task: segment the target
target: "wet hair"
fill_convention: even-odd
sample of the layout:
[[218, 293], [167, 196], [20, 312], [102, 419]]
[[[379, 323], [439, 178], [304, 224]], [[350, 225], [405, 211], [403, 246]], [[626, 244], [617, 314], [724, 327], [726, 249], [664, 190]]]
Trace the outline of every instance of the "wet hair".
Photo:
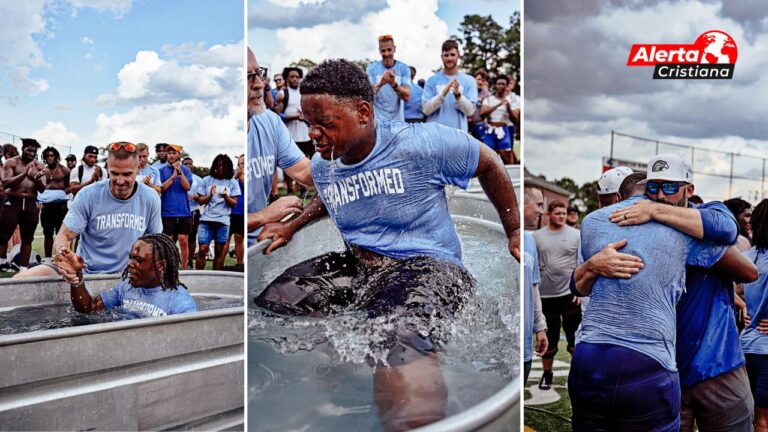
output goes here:
[[311, 95], [330, 95], [341, 101], [360, 100], [373, 104], [374, 94], [366, 72], [358, 65], [346, 59], [330, 59], [324, 61], [310, 71], [302, 82], [301, 89], [302, 96]]
[[[299, 74], [299, 78], [303, 78], [304, 73], [302, 69], [297, 67], [284, 67], [282, 74], [283, 78], [287, 83], [290, 72], [295, 71]], [[302, 95], [303, 93], [303, 84], [302, 86]]]
[[739, 197], [735, 197], [737, 198], [732, 198], [727, 200], [723, 202], [728, 208], [735, 217], [742, 213], [744, 211], [752, 207], [752, 205], [747, 201]]
[[49, 146], [43, 150], [42, 155], [43, 159], [45, 159], [48, 153], [52, 153], [54, 155], [55, 159], [55, 163], [57, 163], [61, 160], [59, 151], [55, 148]]
[[137, 150], [138, 152], [147, 150], [145, 151], [149, 152], [149, 146], [145, 143], [138, 143], [137, 146]]
[[21, 144], [22, 151], [26, 148], [31, 146], [32, 147], [40, 148], [41, 146], [37, 140], [29, 138], [22, 138], [22, 146]]
[[481, 75], [482, 78], [487, 81], [488, 79], [488, 73], [483, 69], [479, 69], [474, 72], [473, 77], [477, 77], [477, 75]]
[[750, 221], [752, 228], [752, 236], [751, 240], [753, 245], [761, 252], [768, 250], [768, 199], [763, 199], [754, 209]]
[[19, 155], [19, 151], [18, 150], [13, 144], [8, 143], [2, 146], [2, 155], [8, 159]]
[[451, 49], [455, 49], [459, 52], [459, 46], [457, 41], [452, 39], [451, 39], [444, 41], [441, 47], [441, 51], [444, 52], [450, 51]]
[[637, 173], [632, 173], [625, 177], [620, 186], [619, 190], [620, 200], [625, 200], [633, 196], [643, 194], [645, 190], [645, 184], [641, 185], [637, 183], [646, 179], [647, 175], [645, 172], [639, 172]]
[[552, 213], [555, 209], [560, 208], [567, 208], [566, 204], [558, 200], [553, 200], [548, 206], [547, 212]]
[[[150, 245], [152, 249], [153, 268], [157, 277], [161, 284], [163, 290], [168, 289], [176, 289], [180, 285], [185, 288], [187, 288], [184, 284], [179, 281], [179, 270], [181, 262], [180, 254], [175, 244], [167, 235], [158, 233], [159, 234], [149, 234], [141, 237], [136, 241], [142, 241]], [[164, 262], [164, 271], [157, 270], [157, 262]], [[123, 280], [127, 278], [128, 270], [127, 265], [121, 276]]]
[[234, 167], [231, 158], [224, 154], [218, 154], [214, 159], [211, 165], [210, 170], [210, 175], [213, 176], [214, 170], [219, 161], [223, 161], [223, 179], [232, 179], [234, 176]]

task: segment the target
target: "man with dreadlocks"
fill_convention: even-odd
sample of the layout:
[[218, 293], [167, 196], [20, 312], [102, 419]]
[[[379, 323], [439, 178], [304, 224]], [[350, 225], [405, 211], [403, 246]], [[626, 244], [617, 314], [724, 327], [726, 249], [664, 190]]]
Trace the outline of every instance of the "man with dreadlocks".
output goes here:
[[120, 307], [127, 311], [143, 317], [156, 317], [197, 311], [197, 307], [186, 286], [179, 281], [179, 268], [181, 261], [179, 252], [170, 238], [162, 234], [150, 234], [139, 238], [133, 245], [130, 251], [128, 263], [123, 272], [120, 283], [92, 298], [85, 286], [82, 271], [84, 267], [83, 259], [69, 250], [63, 250], [58, 265], [67, 276], [65, 278], [71, 285], [70, 297], [75, 310], [82, 313], [95, 313], [105, 309]]
[[196, 269], [203, 269], [205, 265], [205, 258], [208, 252], [211, 241], [215, 241], [213, 270], [222, 270], [225, 257], [225, 248], [229, 235], [230, 215], [233, 207], [237, 206], [237, 201], [241, 193], [238, 181], [234, 179], [234, 167], [231, 159], [226, 154], [219, 154], [214, 158], [210, 170], [210, 175], [203, 179], [197, 191], [199, 204], [205, 206], [204, 212], [201, 216], [198, 231], [198, 237], [199, 249], [196, 261]]
[[70, 178], [70, 170], [60, 163], [60, 154], [55, 147], [47, 147], [42, 154], [46, 167], [42, 172], [46, 185], [46, 189], [38, 195], [38, 202], [42, 204], [40, 219], [43, 230], [45, 261], [50, 262], [52, 255], [54, 236], [60, 229], [68, 209], [68, 194], [70, 190], [69, 182]]

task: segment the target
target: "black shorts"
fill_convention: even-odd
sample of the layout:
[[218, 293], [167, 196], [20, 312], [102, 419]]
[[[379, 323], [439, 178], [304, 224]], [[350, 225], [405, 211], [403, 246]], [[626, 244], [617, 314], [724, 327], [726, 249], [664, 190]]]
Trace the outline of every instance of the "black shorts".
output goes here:
[[[367, 268], [350, 252], [332, 252], [295, 265], [276, 278], [255, 300], [258, 306], [278, 314], [305, 316], [319, 316], [362, 311], [372, 318], [397, 311], [422, 322], [419, 326], [433, 326], [434, 320], [450, 319], [461, 307], [474, 290], [475, 282], [471, 275], [458, 265], [421, 256], [399, 261], [394, 264], [379, 268]], [[437, 350], [440, 340], [430, 328], [422, 328], [420, 332], [404, 324], [396, 324], [384, 341], [375, 342], [389, 349], [388, 364], [394, 366], [411, 362]]]
[[[573, 302], [574, 296], [569, 294], [560, 297], [546, 298], [541, 299], [542, 307], [542, 311], [545, 316], [547, 327], [547, 339], [555, 342], [560, 340], [560, 333], [561, 325], [565, 334], [567, 342], [567, 351], [573, 354], [575, 345], [575, 334], [580, 324], [582, 319], [580, 306]], [[542, 358], [547, 359], [554, 358], [558, 350], [558, 343], [551, 343]]]
[[192, 232], [193, 224], [193, 219], [192, 215], [187, 217], [162, 217], [163, 229], [163, 233], [169, 236], [180, 235], [188, 235]]
[[43, 205], [40, 215], [40, 224], [42, 225], [43, 231], [45, 237], [51, 237], [59, 232], [63, 221], [68, 211], [67, 201], [60, 201]]
[[241, 236], [243, 236], [245, 232], [244, 226], [245, 222], [245, 218], [243, 214], [238, 215], [232, 214], [230, 216], [229, 235], [238, 234]]
[[34, 234], [39, 221], [39, 212], [37, 206], [36, 198], [22, 198], [11, 196], [6, 196], [2, 203], [2, 208], [0, 211], [0, 243], [7, 243], [14, 233], [16, 226], [20, 226], [20, 234], [22, 243], [29, 244], [34, 240]]

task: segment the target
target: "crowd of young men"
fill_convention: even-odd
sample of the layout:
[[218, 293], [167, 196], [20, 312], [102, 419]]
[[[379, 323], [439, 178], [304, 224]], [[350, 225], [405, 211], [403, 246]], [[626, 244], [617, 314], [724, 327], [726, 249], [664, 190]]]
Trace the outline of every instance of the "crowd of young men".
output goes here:
[[[743, 322], [734, 312], [745, 307], [735, 292], [735, 284], [754, 281], [759, 276], [756, 266], [735, 246], [740, 238], [748, 243], [748, 207], [739, 201], [731, 202], [733, 211], [718, 201], [695, 205], [690, 203], [694, 188], [691, 165], [677, 155], [663, 154], [650, 158], [646, 173], [636, 173], [623, 166], [606, 171], [597, 182], [600, 209], [589, 214], [582, 220], [578, 253], [564, 243], [558, 250], [570, 258], [557, 266], [571, 282], [566, 298], [589, 300], [577, 331], [567, 386], [573, 410], [572, 425], [574, 430], [656, 430], [753, 431], [754, 394], [756, 383], [750, 383], [738, 331]], [[552, 262], [551, 253], [542, 252], [544, 234], [550, 235], [552, 227], [543, 227], [530, 237], [538, 248], [537, 262]], [[550, 203], [550, 225], [561, 226], [565, 215], [564, 204]], [[552, 377], [546, 365], [538, 387], [548, 390]], [[527, 338], [533, 333], [534, 311], [525, 312]], [[536, 200], [538, 190], [526, 189], [526, 211]], [[557, 345], [558, 334], [550, 331], [549, 346]], [[526, 283], [536, 284], [535, 274], [525, 275]], [[524, 303], [537, 304], [536, 292], [531, 290], [532, 297]], [[547, 319], [547, 327], [561, 323]], [[568, 337], [570, 352], [573, 337]], [[738, 224], [734, 212], [743, 222]], [[570, 326], [562, 325], [568, 334]], [[545, 289], [542, 276], [541, 293]]]
[[[86, 146], [79, 166], [74, 155], [66, 156], [66, 165], [60, 163], [61, 156], [55, 147], [46, 147], [42, 153], [43, 162], [36, 160], [40, 145], [36, 140], [24, 138], [22, 142], [22, 154], [15, 156], [6, 153], [2, 176], [3, 205], [0, 209], [0, 266], [5, 271], [19, 271], [21, 276], [55, 275], [60, 271], [54, 259], [64, 247], [70, 248], [75, 240], [77, 253], [87, 264], [85, 273], [119, 273], [126, 265], [131, 245], [140, 235], [162, 232], [179, 245], [181, 259], [180, 269], [188, 268], [196, 255], [194, 242], [190, 245], [189, 236], [197, 234], [201, 203], [205, 205], [203, 215], [214, 214], [217, 226], [215, 269], [223, 270], [224, 250], [229, 240], [231, 209], [237, 206], [241, 192], [233, 169], [220, 173], [222, 165], [232, 167], [232, 159], [221, 154], [212, 168], [212, 175], [221, 177], [229, 183], [223, 189], [205, 188], [206, 180], [192, 174], [192, 160], [188, 157], [183, 166], [180, 160], [182, 146], [162, 143], [156, 145], [157, 162], [149, 164], [149, 147], [142, 143], [136, 144], [124, 142], [112, 143], [106, 148], [107, 158], [103, 169], [98, 163], [99, 149], [94, 146]], [[34, 236], [39, 222], [42, 226], [44, 238], [44, 256], [40, 268], [26, 270], [38, 264], [37, 260], [30, 261]], [[17, 227], [20, 235], [20, 250], [13, 266], [9, 261], [7, 245]], [[198, 268], [204, 268], [210, 239], [206, 238], [200, 240]], [[242, 248], [242, 237], [235, 236], [236, 243]]]

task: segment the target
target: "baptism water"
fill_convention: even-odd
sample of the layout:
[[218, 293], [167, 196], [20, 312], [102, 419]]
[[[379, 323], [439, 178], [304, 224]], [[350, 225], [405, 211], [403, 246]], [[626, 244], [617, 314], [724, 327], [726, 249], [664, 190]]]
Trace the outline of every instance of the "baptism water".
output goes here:
[[[393, 327], [393, 322], [404, 317], [384, 316], [370, 319], [364, 313], [340, 315], [326, 318], [274, 317], [251, 305], [249, 312], [248, 363], [248, 414], [250, 429], [262, 431], [332, 431], [345, 430], [376, 431], [381, 430], [377, 407], [374, 403], [371, 358], [380, 360], [387, 355], [372, 348], [372, 343]], [[509, 383], [519, 372], [519, 310], [517, 264], [508, 252], [506, 241], [499, 241], [500, 235], [471, 218], [453, 217], [461, 241], [464, 265], [477, 281], [476, 293], [453, 319], [431, 324], [445, 342], [439, 355], [442, 372], [448, 388], [447, 416], [457, 414], [488, 398]], [[249, 282], [249, 289], [266, 285], [286, 268], [267, 268], [262, 275], [248, 275], [257, 279], [254, 283]], [[333, 243], [325, 238], [319, 242]], [[295, 261], [311, 258], [307, 255]]]

